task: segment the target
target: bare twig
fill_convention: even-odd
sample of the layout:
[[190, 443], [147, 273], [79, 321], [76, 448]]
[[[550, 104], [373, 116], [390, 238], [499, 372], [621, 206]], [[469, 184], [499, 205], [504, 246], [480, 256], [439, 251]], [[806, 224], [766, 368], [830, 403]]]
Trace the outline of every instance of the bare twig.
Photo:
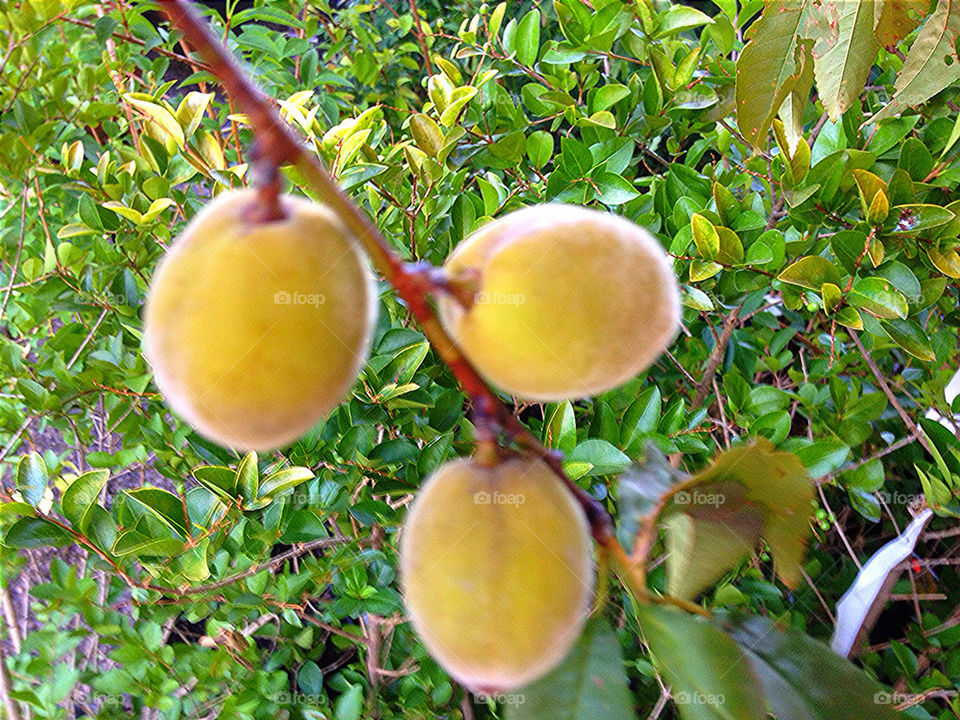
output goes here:
[[738, 305], [731, 310], [724, 322], [723, 328], [710, 356], [703, 376], [697, 387], [694, 398], [691, 404], [691, 410], [698, 408], [705, 400], [709, 391], [718, 368], [723, 359], [724, 354], [733, 332], [738, 323], [738, 319], [741, 306]]
[[858, 348], [864, 360], [870, 369], [880, 387], [904, 422], [910, 432], [928, 452], [933, 453], [925, 436], [912, 418], [906, 412], [896, 398], [889, 385], [873, 359], [863, 345], [855, 331], [849, 329], [849, 334]]

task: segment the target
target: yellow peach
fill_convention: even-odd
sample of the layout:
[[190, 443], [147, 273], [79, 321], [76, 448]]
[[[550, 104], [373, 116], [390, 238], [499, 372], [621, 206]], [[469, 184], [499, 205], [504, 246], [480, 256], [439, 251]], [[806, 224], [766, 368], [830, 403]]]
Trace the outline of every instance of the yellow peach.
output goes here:
[[572, 205], [544, 204], [516, 211], [479, 229], [455, 248], [445, 265], [448, 277], [475, 290], [473, 303], [466, 307], [452, 294], [442, 296], [438, 303], [442, 322], [465, 355], [485, 378], [502, 389], [527, 400], [548, 401], [579, 398], [603, 392], [625, 382], [650, 366], [673, 340], [679, 328], [680, 304], [678, 284], [669, 259], [657, 240], [644, 229], [622, 217]]
[[259, 202], [253, 190], [223, 192], [193, 218], [159, 265], [151, 281], [145, 309], [144, 347], [158, 387], [172, 409], [203, 435], [219, 443], [242, 450], [269, 450], [294, 441], [341, 402], [355, 381], [368, 352], [377, 310], [376, 284], [360, 247], [330, 209], [303, 198], [281, 195], [282, 220], [254, 221]]
[[512, 459], [490, 467], [465, 458], [444, 465], [424, 483], [408, 514], [401, 539], [400, 564], [404, 600], [412, 622], [428, 651], [453, 677], [475, 692], [500, 692], [521, 687], [545, 674], [562, 660], [578, 636], [589, 613], [594, 574], [590, 531], [584, 512], [546, 464], [539, 459]]

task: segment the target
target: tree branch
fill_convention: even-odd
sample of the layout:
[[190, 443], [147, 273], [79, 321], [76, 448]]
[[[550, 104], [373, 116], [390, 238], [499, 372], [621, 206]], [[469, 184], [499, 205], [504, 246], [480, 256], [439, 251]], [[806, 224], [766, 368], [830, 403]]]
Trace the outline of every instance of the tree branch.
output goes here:
[[494, 417], [517, 444], [544, 460], [572, 493], [586, 514], [594, 537], [601, 544], [609, 543], [613, 535], [611, 518], [602, 505], [570, 479], [563, 470], [561, 457], [543, 446], [504, 405], [463, 355], [442, 327], [427, 298], [436, 288], [429, 275], [416, 266], [408, 266], [396, 254], [380, 233], [376, 225], [341, 189], [313, 152], [308, 151], [301, 139], [281, 118], [263, 91], [255, 85], [198, 14], [189, 0], [169, 0], [162, 5], [172, 23], [183, 33], [189, 44], [201, 54], [228, 94], [246, 114], [256, 136], [259, 161], [279, 166], [289, 163], [296, 165], [310, 186], [341, 219], [366, 250], [376, 268], [391, 284], [419, 323], [426, 337], [472, 400], [476, 410]]

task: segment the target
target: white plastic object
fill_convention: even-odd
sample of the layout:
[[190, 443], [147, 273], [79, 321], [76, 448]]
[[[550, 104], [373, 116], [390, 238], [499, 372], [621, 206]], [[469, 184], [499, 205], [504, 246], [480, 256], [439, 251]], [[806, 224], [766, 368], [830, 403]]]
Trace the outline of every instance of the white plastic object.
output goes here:
[[875, 553], [862, 568], [852, 585], [837, 604], [835, 629], [831, 642], [831, 648], [835, 653], [844, 657], [848, 655], [869, 611], [875, 602], [883, 585], [891, 571], [912, 553], [921, 531], [934, 512], [928, 508], [917, 515], [898, 537], [888, 542]]

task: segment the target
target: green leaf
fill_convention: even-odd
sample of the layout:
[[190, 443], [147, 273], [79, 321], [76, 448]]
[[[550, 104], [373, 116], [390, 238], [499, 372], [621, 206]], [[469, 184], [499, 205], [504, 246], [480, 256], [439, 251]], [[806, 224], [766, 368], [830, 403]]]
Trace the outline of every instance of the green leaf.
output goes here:
[[152, 487], [145, 487], [133, 490], [125, 490], [124, 493], [132, 503], [131, 509], [138, 515], [156, 518], [163, 524], [183, 537], [187, 537], [183, 500], [178, 496], [163, 489]]
[[567, 459], [571, 462], [578, 463], [588, 463], [593, 467], [588, 475], [614, 475], [624, 471], [630, 464], [630, 458], [609, 442], [599, 439], [589, 439], [578, 444], [569, 455]]
[[875, 124], [884, 118], [899, 114], [908, 107], [921, 104], [960, 79], [960, 59], [955, 48], [957, 36], [960, 31], [960, 4], [954, 0], [939, 0], [935, 12], [924, 23], [912, 44], [894, 85], [894, 97], [867, 122]]
[[92, 514], [91, 508], [98, 502], [100, 493], [110, 474], [108, 470], [93, 470], [78, 476], [64, 492], [61, 501], [61, 510], [64, 516], [71, 524], [76, 531], [85, 534]]
[[686, 475], [672, 467], [657, 446], [651, 441], [647, 445], [643, 464], [632, 464], [617, 480], [616, 492], [618, 512], [617, 517], [617, 537], [625, 547], [632, 547], [642, 520], [650, 515], [661, 500], [673, 486], [685, 479]]
[[715, 260], [720, 250], [720, 239], [717, 230], [710, 220], [699, 214], [695, 213], [691, 215], [691, 225], [694, 241], [701, 257], [709, 261]]
[[440, 127], [433, 119], [426, 115], [418, 113], [410, 117], [410, 127], [411, 133], [418, 147], [428, 155], [435, 157], [439, 155], [444, 145], [444, 135]]
[[778, 277], [778, 280], [819, 292], [823, 283], [831, 283], [838, 286], [841, 282], [841, 276], [835, 265], [829, 260], [821, 256], [814, 255], [802, 257], [782, 271]]
[[582, 635], [563, 662], [544, 677], [519, 691], [524, 702], [507, 702], [504, 716], [506, 720], [631, 720], [635, 717], [632, 699], [618, 641], [609, 625], [601, 618], [592, 618], [586, 625]]
[[183, 540], [177, 538], [166, 536], [157, 537], [146, 534], [135, 529], [124, 532], [117, 539], [111, 551], [117, 556], [132, 555], [139, 557], [174, 557], [183, 552], [184, 546]]
[[687, 5], [675, 4], [660, 18], [660, 28], [657, 36], [662, 37], [675, 34], [709, 24], [713, 24], [713, 19], [701, 11]]
[[264, 478], [259, 488], [259, 497], [275, 497], [314, 477], [313, 473], [309, 468], [303, 467], [293, 467], [280, 470]]
[[630, 96], [631, 92], [629, 88], [621, 84], [613, 83], [602, 86], [598, 88], [593, 98], [591, 105], [592, 112], [597, 112], [607, 110], [618, 102]]
[[856, 280], [847, 296], [847, 300], [851, 306], [868, 311], [881, 318], [889, 319], [896, 318], [906, 318], [909, 310], [906, 298], [894, 288], [890, 281], [879, 277], [867, 277]]
[[16, 477], [18, 488], [25, 501], [35, 508], [42, 502], [48, 482], [48, 474], [43, 458], [36, 451], [22, 457], [18, 464]]
[[363, 686], [359, 684], [349, 685], [349, 687], [337, 700], [334, 707], [334, 714], [335, 720], [360, 720], [364, 708]]
[[[129, 93], [123, 96], [125, 100], [142, 112], [148, 119], [148, 123], [152, 123], [154, 127], [165, 141], [169, 138], [177, 147], [183, 147], [185, 140], [183, 129], [172, 113], [163, 106]], [[169, 149], [171, 144], [165, 142]]]
[[251, 451], [243, 458], [237, 468], [235, 485], [237, 494], [246, 501], [252, 501], [258, 497], [259, 478], [258, 461], [258, 457], [256, 452]]
[[739, 645], [759, 679], [771, 710], [778, 720], [893, 720], [903, 717], [891, 706], [889, 693], [885, 693], [882, 687], [849, 661], [836, 655], [827, 647], [795, 629], [784, 629], [765, 616], [738, 617], [721, 624], [721, 628]]
[[235, 498], [237, 474], [235, 470], [224, 466], [202, 466], [195, 469], [192, 473], [197, 482], [223, 500], [231, 501]]
[[655, 664], [669, 684], [680, 714], [685, 720], [764, 720], [767, 716], [759, 679], [744, 654], [733, 640], [705, 620], [682, 612], [653, 605], [637, 604], [635, 611], [643, 636], [650, 648]]
[[879, 44], [884, 47], [891, 48], [900, 40], [907, 36], [918, 25], [930, 7], [929, 0], [884, 0], [874, 32]]
[[213, 93], [204, 93], [192, 91], [184, 96], [177, 109], [176, 118], [178, 125], [183, 128], [183, 133], [186, 138], [191, 137], [201, 123], [204, 114], [210, 102], [214, 97]]
[[538, 169], [542, 168], [549, 162], [553, 155], [554, 147], [554, 140], [552, 135], [545, 131], [534, 131], [527, 139], [526, 152], [533, 166]]
[[541, 18], [539, 10], [533, 9], [528, 12], [518, 24], [515, 38], [517, 62], [528, 66], [535, 63], [539, 54], [540, 40], [540, 26]]
[[952, 278], [960, 279], [960, 254], [954, 249], [943, 251], [933, 248], [927, 248], [927, 254], [932, 264], [942, 273]]
[[33, 517], [25, 517], [14, 523], [7, 531], [3, 539], [3, 544], [8, 547], [26, 549], [50, 546], [63, 546], [71, 543], [75, 540], [70, 533], [53, 523], [45, 519]]
[[839, 10], [838, 17], [816, 26], [822, 31], [813, 48], [814, 71], [818, 92], [831, 120], [836, 122], [858, 97], [863, 89], [879, 48], [874, 32], [874, 14], [878, 4], [871, 0], [858, 0], [858, 2], [842, 2], [831, 6]]
[[[751, 553], [760, 536], [762, 521], [760, 514], [745, 506], [723, 516], [718, 513], [710, 513], [707, 517], [701, 518], [691, 513], [680, 512], [672, 514], [664, 521], [666, 549], [669, 554], [666, 571], [666, 589], [668, 594], [682, 598], [691, 598], [708, 587], [737, 564], [743, 557]], [[682, 490], [690, 499], [712, 497], [720, 498], [720, 494], [708, 493], [691, 493]], [[691, 505], [691, 510], [696, 511], [703, 508]]]
[[882, 321], [881, 325], [894, 342], [910, 354], [919, 359], [926, 362], [936, 362], [936, 355], [925, 332], [914, 321], [899, 319]]

